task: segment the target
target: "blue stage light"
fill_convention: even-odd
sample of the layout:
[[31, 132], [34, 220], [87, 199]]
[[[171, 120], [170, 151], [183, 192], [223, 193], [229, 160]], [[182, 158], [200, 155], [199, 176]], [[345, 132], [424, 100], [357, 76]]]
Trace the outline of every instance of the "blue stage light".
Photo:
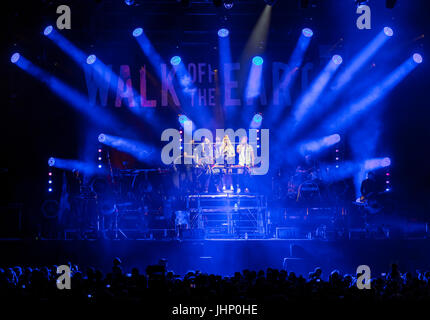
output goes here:
[[48, 164], [48, 165], [52, 167], [53, 166], [55, 165], [55, 158], [51, 157], [50, 159], [49, 157]]
[[257, 66], [258, 66], [262, 65], [264, 61], [262, 57], [258, 56], [256, 56], [252, 59], [252, 63]]
[[140, 37], [138, 36], [142, 35], [143, 31], [143, 29], [139, 27], [139, 28], [134, 29], [133, 34], [134, 37]]
[[86, 60], [87, 64], [91, 65], [92, 64], [96, 61], [96, 57], [93, 53], [92, 55], [89, 55]]
[[[329, 146], [333, 145], [337, 143], [341, 140], [341, 138], [339, 134], [334, 134], [330, 136], [324, 138], [323, 141], [325, 145]], [[338, 161], [338, 158], [337, 159]]]
[[52, 192], [52, 188], [48, 188], [48, 192]]
[[175, 56], [171, 58], [170, 63], [175, 66], [180, 64], [181, 62], [181, 58], [179, 56]]
[[129, 6], [133, 5], [135, 2], [134, 0], [124, 0], [125, 4]]
[[418, 64], [422, 63], [423, 59], [421, 55], [419, 53], [415, 53], [413, 56], [413, 60]]
[[178, 119], [181, 125], [182, 123], [182, 125], [187, 121], [189, 121], [188, 117], [185, 115], [179, 115], [179, 118]]
[[343, 61], [342, 57], [339, 55], [334, 55], [332, 59], [335, 64], [340, 65]]
[[[98, 137], [98, 141], [101, 143], [105, 142], [106, 140], [106, 135], [102, 133], [102, 135], [101, 133]], [[100, 150], [99, 152], [101, 152]]]
[[302, 34], [306, 37], [312, 37], [313, 35], [313, 31], [309, 28], [305, 28], [302, 30]]
[[393, 36], [393, 30], [389, 27], [385, 27], [384, 30], [385, 35], [390, 37]]
[[20, 58], [20, 54], [18, 53], [14, 53], [11, 57], [10, 61], [15, 64]]
[[220, 29], [218, 32], [218, 36], [221, 37], [227, 37], [229, 34], [229, 30], [224, 28]]
[[260, 114], [255, 114], [253, 118], [253, 121], [256, 123], [260, 123], [262, 120], [262, 115]]
[[[299, 151], [304, 155], [309, 153], [310, 152], [314, 153], [319, 152], [332, 146], [339, 142], [340, 142], [341, 138], [339, 134], [335, 134], [320, 138], [316, 140], [309, 141], [299, 146]], [[340, 160], [338, 156], [337, 155], [336, 160], [336, 162]]]
[[47, 36], [53, 31], [53, 27], [54, 26], [51, 25], [47, 26], [44, 30], [44, 32], [43, 32], [45, 36]]
[[383, 158], [381, 162], [382, 167], [387, 167], [391, 165], [391, 159], [388, 157], [384, 158]]

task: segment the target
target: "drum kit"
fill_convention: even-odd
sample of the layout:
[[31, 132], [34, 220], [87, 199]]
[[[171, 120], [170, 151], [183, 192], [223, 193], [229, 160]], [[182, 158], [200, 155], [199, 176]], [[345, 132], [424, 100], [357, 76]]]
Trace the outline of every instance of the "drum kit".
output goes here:
[[296, 173], [289, 178], [288, 185], [288, 197], [298, 202], [306, 200], [319, 199], [321, 198], [321, 190], [320, 192], [321, 181], [322, 181], [318, 170], [312, 168], [306, 171], [296, 171]]

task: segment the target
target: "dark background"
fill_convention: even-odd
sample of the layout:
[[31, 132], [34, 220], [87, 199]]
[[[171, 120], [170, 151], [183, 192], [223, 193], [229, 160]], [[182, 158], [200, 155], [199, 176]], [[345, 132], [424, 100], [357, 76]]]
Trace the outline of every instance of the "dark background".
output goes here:
[[[46, 197], [47, 159], [53, 155], [62, 158], [78, 159], [85, 150], [88, 137], [99, 132], [91, 123], [51, 92], [49, 88], [10, 63], [10, 55], [17, 51], [36, 64], [86, 94], [84, 74], [67, 56], [41, 33], [47, 24], [55, 25], [57, 5], [68, 4], [72, 12], [72, 29], [60, 31], [64, 36], [85, 52], [93, 52], [107, 64], [134, 64], [144, 56], [134, 39], [129, 35], [135, 27], [142, 26], [155, 47], [166, 61], [179, 52], [184, 57], [192, 55], [195, 61], [218, 61], [216, 29], [226, 27], [233, 31], [231, 42], [234, 59], [238, 59], [251, 31], [264, 7], [264, 0], [237, 1], [232, 9], [215, 8], [211, 1], [191, 1], [191, 7], [185, 7], [176, 1], [138, 1], [139, 6], [126, 6], [122, 0], [74, 1], [11, 1], [2, 11], [7, 26], [2, 59], [2, 93], [4, 113], [0, 119], [3, 141], [1, 163], [1, 204], [24, 203], [25, 230], [32, 230], [40, 213], [40, 204]], [[308, 9], [300, 8], [299, 1], [280, 1], [272, 8], [272, 18], [266, 52], [269, 61], [278, 61], [283, 56], [286, 63], [297, 39], [297, 35], [304, 26], [313, 28], [315, 35], [305, 60], [316, 61], [323, 47], [330, 46], [347, 61], [369, 42], [384, 25], [392, 26], [396, 37], [382, 48], [369, 64], [374, 63], [372, 71], [375, 76], [388, 73], [415, 52], [421, 52], [425, 61], [403, 80], [385, 99], [378, 103], [378, 120], [382, 124], [377, 156], [390, 156], [392, 160], [392, 182], [400, 210], [405, 215], [427, 217], [430, 204], [430, 173], [428, 151], [430, 138], [428, 100], [429, 91], [427, 54], [428, 4], [424, 1], [398, 1], [395, 9], [387, 9], [384, 1], [370, 0], [372, 11], [372, 30], [358, 30], [355, 25], [357, 17], [353, 1], [310, 1]], [[116, 114], [129, 123], [137, 138], [159, 141], [159, 134], [131, 117], [125, 110]], [[366, 92], [368, 77], [372, 77], [369, 65], [366, 70], [352, 81], [342, 99], [351, 102], [356, 92]], [[371, 127], [375, 114], [365, 114], [345, 135], [346, 141], [354, 129]], [[159, 111], [167, 126], [176, 124], [177, 110]], [[352, 157], [346, 149], [345, 158]], [[301, 93], [296, 91], [295, 98]], [[260, 107], [263, 113], [268, 111]]]

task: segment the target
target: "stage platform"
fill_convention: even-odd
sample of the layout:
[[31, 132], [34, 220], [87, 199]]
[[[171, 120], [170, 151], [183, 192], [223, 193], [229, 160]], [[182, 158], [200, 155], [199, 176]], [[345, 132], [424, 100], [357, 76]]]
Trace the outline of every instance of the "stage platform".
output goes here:
[[162, 258], [167, 259], [169, 269], [176, 273], [183, 274], [190, 270], [200, 269], [204, 272], [228, 275], [246, 268], [257, 270], [271, 267], [280, 269], [286, 266], [287, 270], [305, 274], [317, 266], [322, 266], [326, 276], [335, 268], [347, 273], [354, 273], [358, 265], [368, 264], [375, 276], [387, 271], [391, 263], [398, 263], [402, 271], [414, 272], [418, 269], [430, 269], [430, 239], [344, 240], [329, 241], [319, 240], [284, 240], [276, 239], [254, 240], [174, 240], [165, 241], [145, 240], [34, 240], [2, 239], [0, 243], [0, 266], [27, 265], [65, 264], [69, 261], [82, 267], [93, 266], [109, 273], [114, 257], [120, 257], [127, 272], [133, 267], [138, 267], [142, 272], [147, 265], [155, 264]]

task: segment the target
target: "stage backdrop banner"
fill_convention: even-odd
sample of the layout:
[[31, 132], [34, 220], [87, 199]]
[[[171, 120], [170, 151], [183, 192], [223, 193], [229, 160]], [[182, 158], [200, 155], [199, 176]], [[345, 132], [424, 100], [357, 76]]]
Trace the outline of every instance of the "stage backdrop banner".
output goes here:
[[213, 64], [206, 62], [190, 62], [176, 67], [165, 63], [155, 66], [149, 64], [133, 65], [124, 64], [107, 66], [100, 73], [90, 66], [84, 69], [85, 82], [90, 104], [118, 108], [127, 107], [131, 108], [135, 107], [156, 108], [172, 106], [181, 107], [215, 107], [218, 103], [226, 107], [245, 106], [254, 104], [280, 106], [291, 106], [296, 96], [307, 88], [313, 75], [316, 63], [310, 62], [305, 63], [299, 68], [290, 68], [286, 63], [278, 61], [265, 61], [262, 72], [259, 94], [250, 99], [244, 97], [250, 66], [237, 63], [224, 63], [219, 71]]

